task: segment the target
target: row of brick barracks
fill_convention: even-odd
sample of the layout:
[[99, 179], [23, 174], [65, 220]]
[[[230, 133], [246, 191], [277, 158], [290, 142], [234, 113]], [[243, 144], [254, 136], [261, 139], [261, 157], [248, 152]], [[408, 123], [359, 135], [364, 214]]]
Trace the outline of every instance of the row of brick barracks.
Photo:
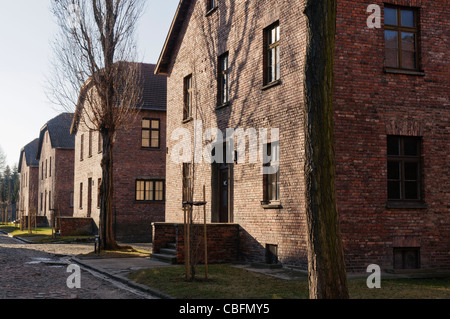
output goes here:
[[[169, 244], [175, 244], [178, 261], [182, 261], [184, 209], [186, 202], [206, 202], [206, 206], [193, 206], [193, 219], [197, 223], [207, 222], [208, 251], [212, 262], [251, 261], [307, 268], [304, 169], [304, 80], [306, 36], [305, 0], [218, 1], [181, 0], [159, 59], [156, 64], [141, 64], [145, 74], [144, 103], [137, 118], [118, 134], [114, 151], [115, 164], [114, 211], [116, 237], [124, 241], [152, 241], [155, 255]], [[362, 272], [371, 264], [378, 264], [384, 269], [450, 269], [450, 64], [449, 49], [450, 9], [445, 1], [419, 0], [338, 0], [335, 56], [334, 118], [337, 201], [348, 272]], [[66, 229], [86, 229], [87, 224], [95, 234], [99, 215], [98, 187], [101, 182], [101, 142], [98, 132], [89, 130], [80, 120], [82, 113], [78, 108], [73, 114], [61, 114], [44, 125], [38, 138], [23, 148], [20, 157], [21, 188], [19, 211], [24, 216], [35, 213], [48, 218], [53, 211], [68, 219]], [[191, 152], [180, 161], [173, 159], [180, 146], [178, 132], [191, 132], [194, 137], [198, 124], [224, 132], [228, 129], [279, 129], [276, 137], [269, 134], [262, 144], [278, 169], [262, 175], [262, 167], [272, 163], [252, 162], [248, 151], [243, 161], [194, 161]], [[201, 149], [213, 152], [226, 148], [227, 141], [209, 136], [200, 140]], [[371, 3], [380, 7], [380, 26], [370, 27], [368, 18], [373, 12], [366, 10]]]

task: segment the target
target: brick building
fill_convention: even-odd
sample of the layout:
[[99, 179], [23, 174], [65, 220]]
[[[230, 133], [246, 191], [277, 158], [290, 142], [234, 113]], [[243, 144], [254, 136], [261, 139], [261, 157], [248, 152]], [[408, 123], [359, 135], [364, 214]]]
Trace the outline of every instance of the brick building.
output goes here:
[[39, 162], [36, 158], [37, 149], [39, 143], [39, 139], [35, 139], [21, 149], [18, 168], [20, 175], [19, 202], [17, 209], [17, 220], [23, 216], [27, 216], [31, 213], [32, 216], [36, 215], [38, 211], [38, 196], [39, 174]]
[[39, 182], [38, 195], [38, 215], [46, 217], [50, 222], [52, 210], [59, 216], [73, 216], [73, 210], [72, 206], [74, 161], [74, 139], [69, 132], [73, 117], [73, 113], [62, 113], [49, 121], [41, 128], [36, 156], [36, 158], [39, 162], [39, 167], [38, 178]]
[[[155, 65], [147, 64], [142, 64], [141, 73], [144, 79], [143, 102], [136, 117], [129, 120], [124, 127], [118, 131], [113, 149], [114, 165], [114, 228], [117, 239], [124, 241], [150, 241], [152, 237], [151, 223], [164, 221], [165, 186], [166, 114], [166, 76], [154, 75]], [[91, 130], [93, 126], [83, 120], [87, 118], [82, 113], [88, 108], [78, 105], [71, 129], [75, 142], [74, 217], [92, 217], [98, 229], [100, 211], [99, 188], [101, 184], [102, 174], [101, 162], [102, 156], [102, 139], [98, 131]]]
[[[237, 258], [249, 261], [277, 261], [306, 268], [306, 237], [304, 189], [304, 110], [303, 84], [305, 61], [306, 27], [303, 1], [191, 1], [181, 0], [157, 66], [157, 73], [168, 75], [167, 131], [168, 135], [166, 223], [183, 223], [182, 201], [187, 200], [202, 201], [205, 186], [207, 218], [208, 223], [239, 224], [239, 249]], [[379, 264], [383, 269], [402, 268], [450, 268], [450, 218], [449, 214], [450, 190], [449, 172], [450, 61], [446, 58], [450, 13], [444, 2], [421, 0], [352, 1], [338, 0], [335, 70], [335, 150], [336, 154], [338, 203], [347, 267], [348, 271], [364, 271], [369, 264]], [[193, 132], [207, 132], [205, 128], [218, 128], [224, 135], [227, 128], [257, 129], [279, 128], [279, 138], [258, 139], [267, 147], [269, 157], [280, 168], [275, 172], [261, 175], [264, 161], [252, 162], [249, 143], [244, 161], [234, 160], [221, 163], [198, 160], [202, 154], [216, 152], [223, 147], [219, 140], [207, 134], [200, 135]], [[368, 4], [379, 4], [381, 16], [381, 28], [368, 28]], [[175, 138], [183, 132], [191, 132], [191, 151], [186, 158], [179, 160], [180, 141]]]

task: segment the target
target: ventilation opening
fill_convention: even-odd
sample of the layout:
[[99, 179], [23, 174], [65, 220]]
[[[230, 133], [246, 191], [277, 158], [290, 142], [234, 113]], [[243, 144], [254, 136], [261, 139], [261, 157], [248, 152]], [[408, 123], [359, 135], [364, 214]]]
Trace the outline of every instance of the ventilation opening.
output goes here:
[[278, 264], [278, 245], [266, 244], [266, 263], [269, 264]]
[[420, 248], [394, 248], [394, 269], [419, 269], [420, 267]]

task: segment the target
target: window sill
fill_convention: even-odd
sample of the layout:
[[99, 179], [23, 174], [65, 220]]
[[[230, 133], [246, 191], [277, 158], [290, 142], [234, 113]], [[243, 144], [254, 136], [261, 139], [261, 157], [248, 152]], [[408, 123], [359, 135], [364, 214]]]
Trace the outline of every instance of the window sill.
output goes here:
[[428, 207], [428, 205], [426, 203], [422, 202], [392, 202], [388, 201], [386, 204], [386, 208], [389, 209], [427, 209]]
[[265, 201], [261, 202], [261, 205], [263, 209], [281, 209], [282, 207], [281, 202], [279, 201], [274, 201], [264, 202]]
[[182, 123], [185, 124], [192, 121], [194, 119], [192, 117], [188, 117], [188, 118], [182, 120]]
[[163, 201], [141, 201], [135, 200], [134, 203], [137, 204], [163, 204], [165, 203], [164, 199]]
[[140, 149], [146, 151], [161, 151], [161, 148], [160, 147], [158, 148], [145, 147], [141, 147]]
[[211, 15], [213, 13], [218, 9], [218, 6], [216, 6], [212, 8], [205, 14], [205, 17], [207, 17]]
[[415, 70], [399, 69], [384, 67], [383, 70], [384, 73], [399, 74], [410, 75], [425, 76], [425, 71]]
[[216, 106], [216, 110], [222, 109], [227, 107], [230, 106], [230, 102], [225, 102], [227, 103], [220, 104]]
[[276, 80], [274, 81], [264, 85], [261, 89], [263, 91], [267, 90], [271, 88], [282, 84], [281, 80]]

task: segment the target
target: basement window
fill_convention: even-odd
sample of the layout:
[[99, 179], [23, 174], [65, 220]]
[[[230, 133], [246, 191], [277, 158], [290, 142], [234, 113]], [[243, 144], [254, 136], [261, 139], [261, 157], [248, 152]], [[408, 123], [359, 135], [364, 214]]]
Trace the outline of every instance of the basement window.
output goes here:
[[269, 264], [277, 264], [279, 263], [278, 258], [278, 245], [268, 244], [266, 244], [266, 263]]
[[401, 247], [403, 248], [394, 248], [394, 269], [419, 269], [420, 267], [420, 248], [405, 248]]

